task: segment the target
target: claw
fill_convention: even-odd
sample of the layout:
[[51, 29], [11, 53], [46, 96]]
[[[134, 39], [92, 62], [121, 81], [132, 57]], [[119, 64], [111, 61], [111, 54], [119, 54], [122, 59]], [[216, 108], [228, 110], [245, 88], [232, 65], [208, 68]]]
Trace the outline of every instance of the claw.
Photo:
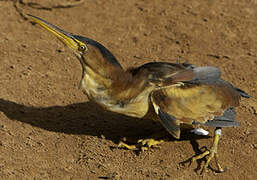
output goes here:
[[133, 145], [129, 145], [121, 141], [120, 143], [119, 141], [118, 147], [125, 148], [131, 150], [139, 150], [143, 151], [143, 152], [148, 150], [152, 147], [162, 143], [166, 141], [164, 140], [156, 140], [149, 138], [151, 139], [141, 139], [137, 141], [137, 144]]

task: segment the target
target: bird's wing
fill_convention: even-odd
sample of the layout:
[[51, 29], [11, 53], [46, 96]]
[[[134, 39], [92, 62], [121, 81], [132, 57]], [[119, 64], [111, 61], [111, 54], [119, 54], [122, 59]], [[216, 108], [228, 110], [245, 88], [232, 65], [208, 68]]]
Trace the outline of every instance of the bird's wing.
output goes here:
[[139, 76], [141, 77], [143, 76], [148, 79], [149, 83], [150, 83], [158, 87], [164, 87], [177, 84], [181, 84], [181, 82], [210, 82], [215, 81], [220, 78], [221, 73], [219, 69], [215, 67], [210, 66], [202, 67], [197, 67], [194, 65], [185, 63], [175, 64], [177, 63], [157, 62], [150, 62], [152, 63], [148, 63], [136, 68], [130, 69], [127, 71], [130, 73], [135, 77]]
[[[223, 80], [217, 80], [213, 82], [200, 82], [186, 83], [181, 86], [172, 86], [168, 87], [152, 92], [151, 96], [151, 100], [156, 112], [159, 116], [163, 125], [174, 137], [179, 138], [180, 133], [179, 128], [180, 123], [192, 124], [197, 123], [203, 124], [211, 126], [235, 126], [236, 124], [234, 120], [233, 121], [234, 115], [233, 110], [227, 112], [226, 110], [239, 104], [239, 100], [241, 95], [240, 92], [229, 83]], [[224, 123], [220, 122], [222, 121], [227, 121]]]
[[215, 126], [219, 127], [230, 126], [235, 126], [239, 125], [234, 119], [235, 112], [233, 108], [239, 104], [240, 96], [248, 98], [250, 97], [243, 91], [234, 87], [229, 83], [221, 79], [220, 80], [221, 73], [219, 69], [211, 66], [201, 67], [196, 67], [195, 65], [183, 63], [178, 64], [163, 62], [151, 62], [134, 69], [130, 69], [129, 71], [134, 77], [139, 76], [145, 76], [151, 84], [157, 86], [156, 90], [153, 91], [150, 98], [156, 113], [160, 118], [162, 124], [174, 137], [179, 138], [180, 136], [180, 123], [193, 124], [203, 124], [207, 126]]

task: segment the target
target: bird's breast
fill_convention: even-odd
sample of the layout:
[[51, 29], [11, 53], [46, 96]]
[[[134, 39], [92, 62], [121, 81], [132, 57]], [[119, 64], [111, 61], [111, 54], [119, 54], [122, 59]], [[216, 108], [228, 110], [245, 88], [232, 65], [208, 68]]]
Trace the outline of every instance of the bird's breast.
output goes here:
[[142, 117], [147, 113], [148, 109], [149, 102], [148, 102], [150, 90], [145, 90], [139, 93], [137, 96], [130, 99], [123, 100], [121, 99], [117, 99], [111, 92], [111, 82], [108, 82], [108, 80], [100, 79], [96, 77], [90, 76], [90, 74], [86, 74], [82, 79], [81, 81], [81, 85], [83, 92], [87, 95], [89, 99], [95, 102], [101, 106], [105, 109], [110, 111], [122, 114], [129, 116], [141, 118]]

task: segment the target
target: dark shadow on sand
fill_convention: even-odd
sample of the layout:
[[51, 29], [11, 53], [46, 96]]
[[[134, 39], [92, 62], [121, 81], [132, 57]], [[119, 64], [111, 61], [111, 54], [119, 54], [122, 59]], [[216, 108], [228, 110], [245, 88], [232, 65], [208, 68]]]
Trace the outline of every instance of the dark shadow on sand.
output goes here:
[[102, 108], [95, 104], [90, 102], [80, 103], [76, 103], [65, 106], [37, 107], [27, 106], [10, 101], [2, 99], [0, 99], [0, 111], [4, 113], [9, 119], [16, 120], [22, 122], [50, 131], [59, 132], [69, 134], [75, 134], [99, 136], [104, 135], [106, 139], [114, 140], [115, 141], [122, 137], [129, 136], [140, 136], [149, 135], [156, 130], [162, 129], [161, 125], [157, 122], [150, 120], [141, 119], [129, 117], [115, 113], [104, 111]]
[[[133, 118], [115, 113], [105, 111], [100, 107], [92, 102], [76, 103], [65, 106], [37, 107], [27, 106], [3, 99], [0, 99], [0, 111], [4, 113], [9, 119], [20, 121], [49, 131], [58, 132], [69, 134], [87, 135], [98, 136], [103, 136], [117, 144], [122, 137], [128, 137], [134, 139], [138, 139], [148, 137], [152, 134], [161, 131], [165, 131], [165, 130], [158, 121], [154, 121], [146, 119]], [[180, 141], [190, 141], [194, 150], [198, 155], [199, 151], [198, 143], [194, 141], [201, 138], [209, 138], [207, 137], [197, 136], [190, 133], [183, 132]], [[167, 134], [170, 138], [170, 141], [177, 141]]]

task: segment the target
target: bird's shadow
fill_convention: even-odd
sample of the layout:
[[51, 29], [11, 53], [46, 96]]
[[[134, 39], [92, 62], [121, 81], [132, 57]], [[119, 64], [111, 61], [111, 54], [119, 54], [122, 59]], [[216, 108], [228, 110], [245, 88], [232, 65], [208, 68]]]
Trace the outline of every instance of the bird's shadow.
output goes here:
[[[91, 102], [80, 103], [76, 103], [64, 106], [38, 107], [28, 106], [0, 98], [0, 112], [3, 112], [9, 119], [18, 121], [50, 131], [71, 134], [98, 136], [103, 136], [107, 139], [112, 141], [117, 144], [121, 139], [123, 137], [127, 137], [136, 139], [148, 137], [153, 134], [159, 131], [166, 131], [159, 122], [147, 119], [134, 118], [106, 111], [97, 105]], [[197, 155], [200, 151], [199, 146], [196, 140], [202, 138], [208, 138], [210, 137], [197, 136], [190, 133], [184, 132], [179, 141], [189, 141]], [[170, 141], [178, 141], [174, 138], [170, 138]]]
[[[162, 129], [161, 125], [156, 121], [134, 118], [106, 111], [97, 105], [91, 102], [80, 103], [76, 103], [64, 106], [38, 107], [28, 106], [0, 98], [0, 112], [3, 112], [10, 120], [15, 120], [29, 124], [33, 126], [41, 128], [49, 131], [58, 132], [69, 134], [87, 135], [98, 136], [103, 136], [107, 139], [117, 142], [120, 138], [125, 137], [141, 137], [148, 134], [154, 133], [154, 130], [158, 129]], [[147, 134], [143, 133], [147, 131]]]

